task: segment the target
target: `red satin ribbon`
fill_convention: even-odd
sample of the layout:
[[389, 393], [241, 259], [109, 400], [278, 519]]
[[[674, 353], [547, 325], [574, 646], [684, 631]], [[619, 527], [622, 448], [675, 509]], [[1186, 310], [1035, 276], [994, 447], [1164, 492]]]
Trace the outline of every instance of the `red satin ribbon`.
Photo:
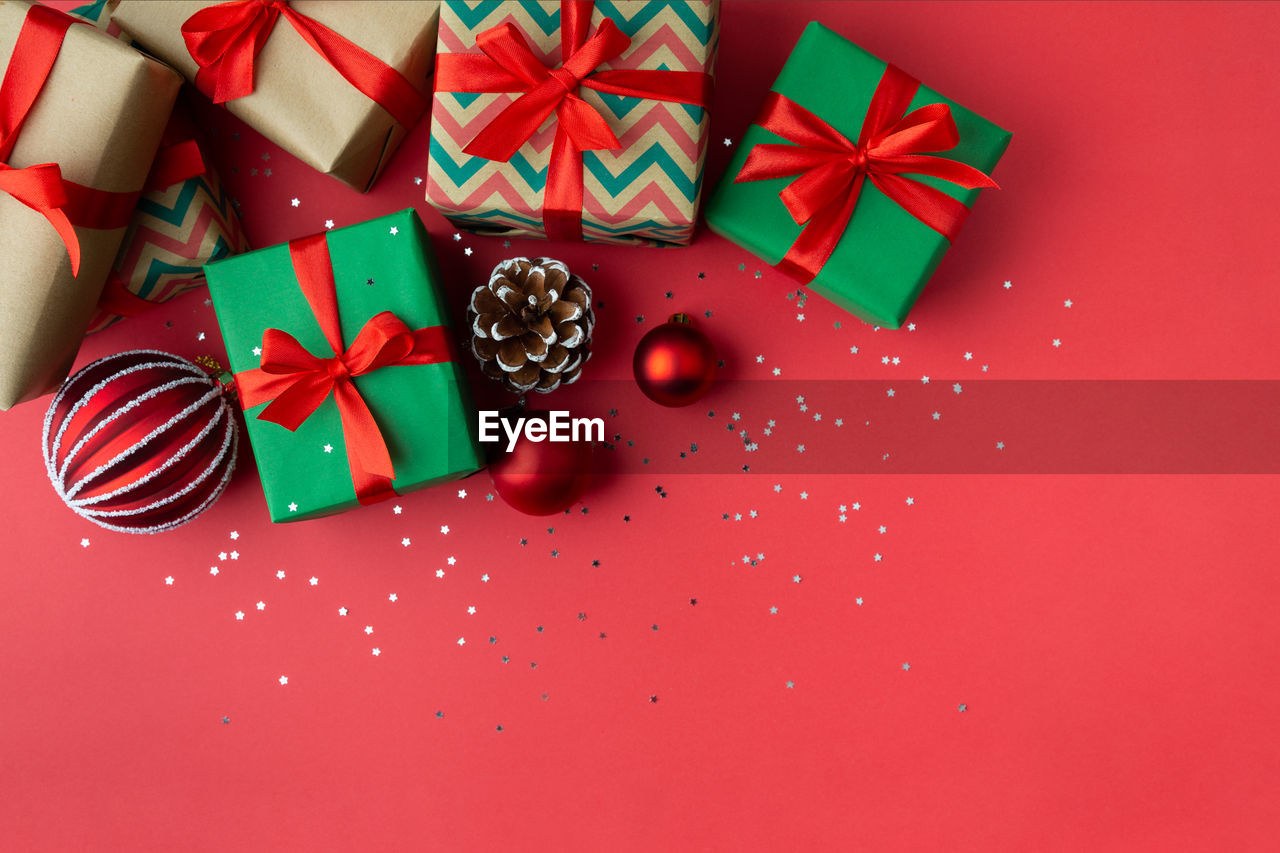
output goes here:
[[59, 166], [53, 162], [15, 169], [6, 163], [22, 126], [50, 73], [61, 47], [66, 30], [74, 21], [70, 17], [40, 5], [29, 7], [0, 86], [0, 190], [44, 216], [55, 229], [68, 251], [73, 275], [78, 275], [80, 259], [79, 241], [65, 209], [68, 204], [68, 183], [63, 180]]
[[762, 180], [798, 175], [779, 195], [795, 221], [806, 227], [776, 269], [804, 283], [811, 281], [826, 264], [848, 225], [866, 178], [906, 211], [951, 241], [970, 211], [963, 203], [906, 175], [931, 175], [966, 188], [997, 187], [989, 176], [966, 164], [924, 153], [950, 150], [959, 143], [959, 135], [947, 104], [930, 104], [904, 115], [920, 84], [895, 66], [887, 66], [872, 99], [856, 145], [813, 113], [774, 91], [769, 93], [754, 123], [795, 144], [760, 144], [753, 148], [734, 182]]
[[365, 505], [394, 496], [392, 482], [395, 475], [388, 448], [375, 419], [352, 379], [392, 365], [424, 365], [451, 361], [448, 338], [442, 325], [411, 330], [392, 312], [383, 312], [369, 319], [350, 347], [343, 351], [334, 275], [324, 233], [291, 241], [289, 249], [298, 283], [332, 350], [333, 357], [315, 357], [287, 332], [272, 328], [264, 332], [260, 367], [236, 374], [236, 380], [245, 409], [270, 402], [257, 417], [295, 431], [332, 393], [340, 416], [350, 471], [358, 500]]
[[181, 29], [189, 52], [200, 67], [195, 84], [217, 104], [253, 93], [256, 58], [266, 43], [279, 17], [283, 16], [301, 37], [354, 87], [384, 108], [404, 128], [412, 128], [427, 108], [426, 100], [400, 72], [319, 22], [292, 9], [286, 0], [234, 0], [202, 9], [186, 20]]
[[481, 54], [437, 54], [435, 89], [439, 92], [522, 92], [463, 149], [468, 154], [506, 163], [554, 110], [557, 120], [544, 195], [543, 218], [546, 235], [552, 239], [582, 240], [583, 170], [581, 151], [615, 149], [621, 146], [604, 117], [576, 93], [581, 86], [616, 95], [708, 106], [712, 79], [707, 73], [661, 70], [595, 71], [598, 66], [624, 53], [631, 40], [607, 17], [588, 39], [593, 4], [592, 0], [561, 0], [562, 66], [551, 70], [542, 64], [517, 29], [508, 22], [481, 33], [476, 39]]

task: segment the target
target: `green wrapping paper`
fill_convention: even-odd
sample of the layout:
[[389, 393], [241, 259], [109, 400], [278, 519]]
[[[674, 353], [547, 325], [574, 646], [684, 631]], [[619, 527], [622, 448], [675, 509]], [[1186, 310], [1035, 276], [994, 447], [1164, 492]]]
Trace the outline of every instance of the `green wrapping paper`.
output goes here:
[[[388, 366], [353, 378], [384, 436], [395, 470], [394, 488], [401, 493], [465, 476], [485, 464], [476, 440], [476, 419], [456, 352], [454, 361], [436, 364]], [[390, 310], [412, 329], [449, 324], [430, 241], [416, 213], [411, 209], [327, 233], [344, 344], [348, 347], [369, 318]], [[266, 404], [246, 410], [246, 423], [272, 521], [285, 522], [325, 516], [357, 506], [337, 404], [331, 395], [294, 431], [256, 417]], [[232, 373], [256, 369], [265, 330], [273, 327], [289, 333], [314, 356], [331, 357], [332, 351], [296, 280], [288, 243], [205, 265], [209, 288], [227, 348]]]
[[[946, 238], [907, 212], [867, 180], [863, 184], [853, 215], [832, 255], [808, 287], [868, 323], [898, 329], [950, 245]], [[886, 63], [814, 21], [804, 31], [771, 89], [811, 111], [849, 139], [856, 141]], [[774, 266], [781, 261], [802, 231], [778, 195], [795, 177], [734, 183], [750, 152], [758, 144], [788, 144], [787, 140], [752, 123], [744, 135], [732, 161], [708, 202], [706, 217], [710, 228]], [[1008, 146], [1012, 134], [921, 84], [907, 111], [938, 102], [949, 106], [960, 137], [959, 145], [936, 155], [965, 163], [989, 174]], [[971, 207], [980, 192], [927, 175], [909, 177], [939, 190]]]

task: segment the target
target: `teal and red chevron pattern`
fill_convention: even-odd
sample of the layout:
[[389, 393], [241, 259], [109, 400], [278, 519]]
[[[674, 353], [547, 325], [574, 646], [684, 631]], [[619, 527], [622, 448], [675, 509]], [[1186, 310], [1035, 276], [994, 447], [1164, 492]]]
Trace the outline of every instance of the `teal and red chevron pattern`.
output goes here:
[[[622, 146], [616, 150], [583, 152], [584, 199], [582, 223], [585, 240], [630, 244], [687, 244], [692, 237], [701, 192], [709, 119], [703, 108], [654, 100], [605, 95], [584, 87], [578, 94], [604, 116]], [[556, 121], [554, 113], [506, 164], [464, 154], [462, 149], [518, 95], [436, 92], [432, 111], [427, 200], [458, 227], [469, 231], [517, 236], [545, 237], [542, 219], [543, 198]], [[712, 72], [719, 38], [719, 0], [656, 0], [652, 2], [596, 1], [592, 18], [592, 32], [606, 16], [632, 39], [626, 51], [600, 69], [659, 69]], [[560, 64], [560, 2], [446, 2], [441, 7], [437, 54], [475, 52], [478, 33], [509, 22], [523, 34], [534, 54], [552, 69]]]
[[[247, 250], [248, 246], [238, 213], [214, 171], [210, 171], [166, 189], [144, 193], [140, 199], [114, 266], [116, 280], [107, 287], [119, 286], [140, 299], [136, 304], [143, 308], [149, 303], [165, 302], [204, 283], [203, 264]], [[100, 308], [89, 328], [90, 333], [106, 328], [121, 317]]]

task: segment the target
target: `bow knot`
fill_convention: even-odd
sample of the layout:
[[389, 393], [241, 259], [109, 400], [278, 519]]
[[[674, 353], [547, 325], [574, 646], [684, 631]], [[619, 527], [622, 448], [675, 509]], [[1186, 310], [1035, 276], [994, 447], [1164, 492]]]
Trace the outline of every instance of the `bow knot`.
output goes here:
[[777, 268], [803, 282], [811, 281], [828, 261], [850, 220], [866, 179], [907, 212], [951, 241], [969, 212], [961, 201], [905, 175], [929, 175], [968, 189], [997, 186], [989, 176], [966, 164], [925, 153], [950, 150], [959, 143], [959, 134], [947, 104], [929, 104], [904, 115], [920, 83], [890, 64], [884, 73], [869, 106], [858, 140], [854, 143], [816, 115], [775, 91], [768, 94], [755, 123], [793, 144], [760, 144], [753, 148], [734, 182], [799, 176], [779, 192], [782, 201], [797, 224], [806, 226]]
[[582, 78], [576, 75], [570, 70], [562, 66], [558, 68], [550, 70], [549, 77], [559, 83], [564, 88], [564, 95], [569, 95], [574, 93], [579, 85]]
[[534, 54], [518, 30], [508, 23], [484, 32], [477, 39], [477, 46], [500, 69], [517, 81], [514, 89], [524, 92], [510, 104], [463, 149], [466, 154], [507, 162], [534, 134], [552, 112], [556, 113], [560, 127], [579, 151], [616, 149], [620, 144], [603, 116], [576, 93], [584, 80], [603, 63], [620, 55], [630, 44], [630, 38], [620, 31], [611, 19], [604, 19], [593, 35], [574, 51], [566, 51], [560, 68], [548, 69]]
[[19, 169], [0, 162], [0, 190], [41, 215], [53, 226], [67, 249], [73, 275], [78, 275], [80, 259], [80, 248], [77, 235], [64, 209], [68, 202], [66, 185], [63, 180], [59, 165], [51, 163], [41, 164]]
[[346, 381], [351, 378], [351, 373], [348, 368], [343, 357], [335, 357], [330, 359], [326, 359], [325, 362], [329, 376], [336, 382]]

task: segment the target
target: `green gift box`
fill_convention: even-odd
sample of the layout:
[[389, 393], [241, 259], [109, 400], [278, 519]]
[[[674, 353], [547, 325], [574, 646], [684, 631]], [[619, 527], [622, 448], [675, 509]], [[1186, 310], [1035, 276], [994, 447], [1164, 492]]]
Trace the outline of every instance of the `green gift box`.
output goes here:
[[[869, 323], [898, 329], [936, 268], [955, 234], [983, 186], [995, 186], [982, 173], [989, 173], [1008, 146], [1012, 134], [914, 80], [815, 21], [805, 29], [767, 96], [766, 109], [781, 100], [789, 112], [769, 126], [789, 128], [785, 137], [753, 122], [708, 204], [706, 218], [711, 229], [810, 286], [812, 290]], [[866, 141], [860, 138], [870, 108], [882, 106], [884, 135]], [[828, 126], [819, 134], [791, 131], [796, 116]], [[812, 249], [824, 225], [832, 236], [824, 251]], [[839, 194], [857, 168], [863, 172], [851, 195]], [[752, 166], [773, 156], [773, 171]], [[808, 151], [796, 150], [797, 140], [810, 139]], [[844, 203], [847, 218], [834, 212]], [[786, 195], [799, 194], [793, 207]], [[786, 176], [760, 177], [781, 171]]]
[[[211, 296], [246, 412], [248, 431], [272, 521], [287, 522], [329, 515], [392, 495], [463, 477], [485, 464], [476, 440], [476, 420], [460, 365], [455, 358], [438, 271], [425, 230], [415, 211], [409, 209], [370, 221], [222, 260], [205, 266]], [[375, 479], [383, 488], [357, 496], [357, 483], [370, 479], [357, 461], [368, 420], [344, 418], [338, 399], [342, 396], [347, 415], [362, 404], [351, 402], [351, 385], [371, 415], [394, 468], [393, 479]], [[274, 381], [293, 378], [311, 388], [311, 403], [294, 430], [261, 417], [268, 408], [279, 412], [302, 388], [266, 394], [254, 390], [259, 379]], [[304, 292], [303, 279], [322, 280], [331, 275], [321, 289], [331, 294], [329, 303]], [[389, 340], [386, 354], [370, 369], [369, 341]], [[326, 336], [322, 309], [336, 298], [336, 324]], [[316, 272], [303, 275], [298, 253], [305, 248]], [[434, 364], [402, 356], [410, 338], [420, 358], [434, 358]], [[298, 373], [281, 375], [280, 361], [306, 364]], [[425, 355], [420, 339], [433, 343], [435, 355]], [[333, 338], [339, 338], [343, 356], [338, 358]]]

